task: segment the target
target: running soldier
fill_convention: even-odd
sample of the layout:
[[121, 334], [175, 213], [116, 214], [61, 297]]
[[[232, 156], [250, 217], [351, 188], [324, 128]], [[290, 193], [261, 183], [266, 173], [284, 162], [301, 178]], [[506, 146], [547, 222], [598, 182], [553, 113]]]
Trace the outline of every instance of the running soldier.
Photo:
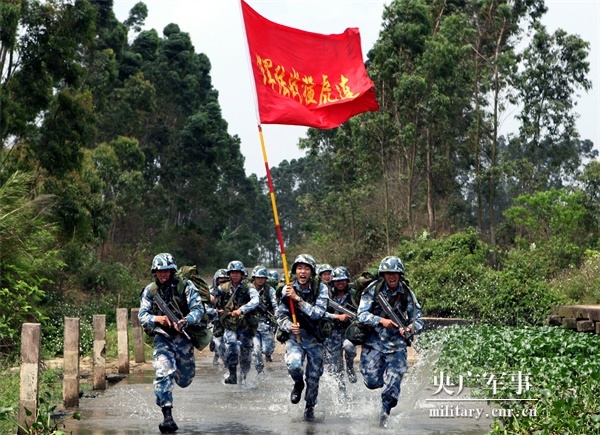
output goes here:
[[[209, 349], [214, 352], [213, 365], [218, 365], [219, 358], [224, 361], [225, 348], [223, 339], [224, 329], [220, 322], [219, 316], [219, 312], [217, 311], [216, 315], [211, 319], [211, 325], [213, 333], [213, 338]], [[210, 287], [211, 301], [216, 310], [221, 310], [222, 311], [230, 296], [228, 296], [219, 292], [219, 286], [229, 281], [226, 269], [220, 269], [214, 274], [212, 286]]]
[[[161, 407], [164, 420], [159, 425], [160, 433], [171, 433], [177, 431], [178, 427], [172, 417], [173, 397], [172, 392], [174, 383], [184, 388], [190, 385], [195, 375], [194, 346], [185, 331], [186, 327], [200, 324], [205, 311], [198, 290], [189, 279], [180, 283], [180, 279], [176, 276], [177, 266], [172, 255], [167, 253], [162, 253], [155, 256], [152, 262], [151, 272], [155, 277], [154, 282], [146, 286], [141, 295], [139, 318], [141, 324], [148, 333], [154, 337], [153, 366], [156, 372], [155, 379], [153, 383], [156, 400], [156, 404]], [[175, 323], [171, 322], [168, 316], [159, 309], [155, 300], [159, 296], [167, 305], [172, 304], [180, 309], [184, 317]]]
[[[345, 392], [344, 369], [344, 358], [346, 363], [346, 371], [348, 375], [348, 379], [350, 383], [355, 383], [357, 378], [354, 368], [354, 360], [357, 354], [356, 348], [349, 340], [345, 338], [345, 332], [349, 325], [351, 320], [356, 316], [357, 307], [353, 304], [352, 291], [350, 284], [350, 278], [346, 268], [338, 267], [332, 271], [331, 280], [333, 287], [329, 294], [330, 300], [330, 305], [328, 309], [327, 317], [331, 319], [333, 324], [331, 336], [325, 340], [325, 345], [328, 350], [325, 354], [325, 362], [330, 372], [333, 373], [337, 380], [341, 391]], [[332, 302], [340, 306], [340, 309], [336, 309], [331, 306]], [[345, 313], [344, 309], [352, 314]]]
[[[407, 345], [412, 335], [420, 333], [424, 325], [421, 315], [421, 308], [414, 294], [409, 288], [404, 279], [404, 266], [398, 257], [388, 256], [381, 261], [378, 271], [378, 279], [370, 284], [362, 294], [358, 311], [359, 323], [373, 327], [371, 333], [366, 336], [362, 345], [360, 360], [361, 372], [366, 386], [370, 389], [382, 388], [381, 396], [382, 402], [379, 418], [379, 426], [387, 429], [390, 412], [397, 404], [400, 393], [403, 375], [407, 369]], [[392, 309], [392, 314], [399, 318], [399, 324], [393, 321], [385, 309]]]
[[[324, 335], [321, 325], [321, 321], [327, 309], [328, 299], [328, 290], [326, 285], [322, 283], [315, 277], [316, 269], [316, 263], [312, 256], [304, 254], [297, 256], [290, 270], [296, 279], [289, 285], [284, 286], [277, 313], [277, 319], [280, 330], [284, 333], [288, 333], [289, 337], [285, 341], [285, 360], [288, 371], [294, 383], [290, 399], [293, 404], [299, 403], [306, 379], [306, 386], [304, 420], [313, 422], [315, 418], [314, 410], [317, 400], [320, 379], [323, 373]], [[290, 304], [294, 304], [298, 324], [293, 323]], [[306, 371], [304, 371], [304, 364], [306, 360]]]
[[220, 317], [224, 330], [225, 351], [224, 362], [229, 371], [229, 376], [223, 381], [227, 384], [237, 384], [237, 365], [240, 364], [241, 381], [244, 382], [251, 366], [251, 359], [253, 347], [253, 340], [258, 324], [258, 314], [255, 309], [259, 306], [259, 298], [257, 292], [252, 284], [243, 279], [248, 275], [243, 263], [239, 261], [233, 261], [228, 264], [227, 273], [230, 281], [219, 286], [219, 292], [232, 294], [222, 310]]
[[256, 266], [252, 272], [252, 280], [255, 288], [259, 295], [259, 304], [258, 311], [260, 315], [257, 331], [254, 337], [254, 355], [255, 367], [259, 375], [264, 370], [263, 353], [267, 362], [272, 362], [272, 354], [275, 348], [275, 342], [274, 329], [277, 325], [275, 315], [277, 306], [275, 289], [266, 283], [269, 275], [267, 269], [263, 266]]

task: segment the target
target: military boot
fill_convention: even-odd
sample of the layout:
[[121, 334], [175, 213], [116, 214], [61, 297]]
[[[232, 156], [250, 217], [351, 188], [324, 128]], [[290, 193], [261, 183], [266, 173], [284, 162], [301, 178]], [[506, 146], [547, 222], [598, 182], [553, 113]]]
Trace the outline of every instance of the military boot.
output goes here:
[[301, 396], [303, 390], [305, 385], [303, 380], [297, 382], [295, 382], [293, 390], [292, 390], [290, 399], [292, 404], [296, 404], [299, 403]]
[[265, 356], [266, 363], [267, 362], [273, 362], [272, 355], [269, 354]]
[[348, 375], [348, 379], [350, 383], [356, 383], [357, 381], [357, 376], [354, 370], [353, 362], [350, 362], [350, 364], [347, 360], [346, 369]]
[[225, 384], [237, 384], [237, 366], [229, 366], [229, 376], [224, 380]]
[[177, 431], [178, 427], [174, 421], [172, 417], [172, 407], [162, 407], [162, 412], [164, 417], [164, 421], [159, 424], [159, 429], [161, 433], [173, 433]]
[[311, 406], [307, 405], [304, 412], [304, 420], [308, 422], [312, 422], [315, 420], [314, 407], [315, 406]]
[[380, 410], [379, 419], [379, 427], [382, 428], [388, 428], [389, 423], [390, 411], [387, 410], [383, 408]]

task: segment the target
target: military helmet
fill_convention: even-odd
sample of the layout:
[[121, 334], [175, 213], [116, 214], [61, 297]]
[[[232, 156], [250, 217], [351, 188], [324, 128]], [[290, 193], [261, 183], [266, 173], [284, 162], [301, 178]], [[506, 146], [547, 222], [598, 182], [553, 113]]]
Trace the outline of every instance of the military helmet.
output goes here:
[[347, 271], [348, 270], [344, 267], [337, 267], [333, 270], [332, 274], [331, 279], [332, 282], [347, 280], [350, 281], [350, 276]]
[[262, 266], [258, 265], [260, 266], [255, 266], [253, 270], [252, 271], [251, 277], [254, 278], [269, 278], [269, 274], [266, 268], [267, 267]]
[[380, 274], [386, 272], [388, 272], [404, 274], [404, 267], [402, 261], [398, 257], [394, 256], [386, 256], [381, 262], [379, 266], [378, 273]]
[[241, 261], [232, 261], [228, 264], [227, 268], [227, 272], [228, 276], [232, 271], [240, 271], [245, 278], [246, 276], [247, 278], [248, 274], [246, 270], [245, 267]]
[[296, 268], [298, 264], [305, 264], [311, 267], [313, 275], [316, 273], [316, 262], [312, 256], [308, 254], [301, 254], [296, 257], [291, 269], [292, 274], [296, 274]]
[[320, 264], [317, 266], [317, 270], [316, 274], [320, 276], [323, 272], [328, 272], [326, 271], [333, 272], [334, 268], [330, 265], [325, 263], [326, 264]]
[[269, 277], [271, 279], [276, 282], [279, 280], [279, 274], [276, 270], [272, 269], [268, 271]]
[[174, 259], [172, 255], [168, 253], [160, 253], [155, 256], [152, 262], [151, 273], [155, 273], [156, 271], [163, 270], [173, 270], [175, 273], [177, 270], [177, 266]]
[[348, 268], [344, 266], [339, 266], [334, 269], [338, 269], [342, 270], [351, 280], [351, 274]]
[[227, 274], [227, 270], [225, 269], [220, 269], [214, 274], [214, 278], [215, 282], [220, 278], [229, 278]]

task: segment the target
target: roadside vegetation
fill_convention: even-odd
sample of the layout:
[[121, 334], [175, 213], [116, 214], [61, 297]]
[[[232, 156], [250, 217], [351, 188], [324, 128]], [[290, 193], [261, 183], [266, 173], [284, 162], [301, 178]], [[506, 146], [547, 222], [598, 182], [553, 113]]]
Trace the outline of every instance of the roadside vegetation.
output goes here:
[[[451, 390], [458, 391], [459, 375], [463, 377], [463, 386], [471, 388], [471, 393], [474, 397], [492, 399], [488, 404], [510, 410], [510, 414], [496, 419], [491, 432], [495, 434], [600, 434], [600, 398], [597, 393], [600, 389], [600, 337], [594, 334], [579, 333], [561, 328], [547, 326], [529, 327], [494, 326], [479, 325], [471, 327], [451, 327], [425, 333], [419, 340], [419, 345], [425, 352], [433, 346], [442, 348], [433, 375], [439, 376], [440, 371], [450, 378]], [[534, 399], [517, 401], [510, 399]]]

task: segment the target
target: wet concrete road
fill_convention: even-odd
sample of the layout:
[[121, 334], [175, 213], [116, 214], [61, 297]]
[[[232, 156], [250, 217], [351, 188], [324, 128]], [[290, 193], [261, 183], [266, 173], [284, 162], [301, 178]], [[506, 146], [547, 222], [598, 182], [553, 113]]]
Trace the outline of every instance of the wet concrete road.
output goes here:
[[[434, 407], [427, 399], [432, 397], [435, 387], [430, 384], [431, 375], [430, 364], [424, 359], [419, 360], [405, 375], [400, 402], [392, 411], [389, 430], [378, 429], [378, 412], [380, 405], [380, 390], [369, 391], [362, 383], [360, 373], [357, 384], [347, 384], [347, 396], [341, 394], [334, 380], [326, 373], [321, 379], [318, 404], [316, 410], [317, 422], [303, 422], [304, 396], [298, 405], [290, 404], [289, 397], [293, 384], [288, 374], [281, 354], [274, 354], [274, 362], [266, 364], [266, 374], [259, 376], [252, 370], [245, 385], [224, 385], [223, 380], [226, 373], [222, 365], [213, 366], [211, 354], [204, 352], [197, 357], [197, 375], [190, 387], [183, 389], [175, 386], [173, 415], [179, 427], [177, 434], [365, 434], [370, 433], [441, 434], [474, 435], [488, 433], [492, 418], [450, 418], [430, 417], [430, 409]], [[158, 424], [162, 419], [160, 408], [155, 405], [152, 385], [154, 370], [131, 374], [124, 380], [110, 387], [97, 398], [80, 398], [81, 421], [69, 419], [65, 423], [67, 432], [76, 435], [136, 435], [159, 434]], [[474, 407], [464, 402], [463, 407]]]

